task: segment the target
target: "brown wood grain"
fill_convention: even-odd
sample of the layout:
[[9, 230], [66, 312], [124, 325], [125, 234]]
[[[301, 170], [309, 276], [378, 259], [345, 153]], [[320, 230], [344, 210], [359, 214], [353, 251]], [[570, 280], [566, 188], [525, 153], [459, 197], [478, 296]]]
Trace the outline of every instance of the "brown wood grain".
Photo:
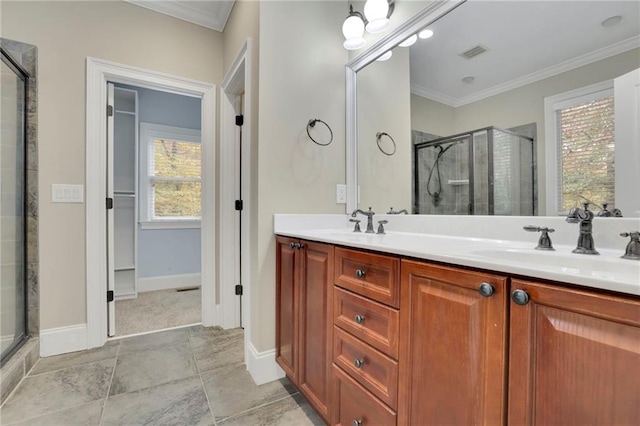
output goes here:
[[640, 299], [629, 297], [621, 297], [521, 280], [513, 280], [510, 290], [521, 289], [531, 296], [528, 305], [511, 304], [510, 319], [509, 411], [508, 420], [510, 424], [535, 425], [557, 424], [570, 425], [594, 424], [621, 425], [638, 424], [640, 417]]
[[[399, 386], [398, 425], [453, 424], [475, 424], [496, 425], [503, 424], [505, 419], [506, 332], [507, 277], [418, 262], [402, 260], [401, 279]], [[484, 282], [491, 284], [496, 292], [490, 297], [481, 296], [477, 287]]]
[[298, 377], [298, 323], [297, 319], [299, 315], [298, 310], [299, 306], [297, 284], [299, 280], [300, 264], [297, 251], [290, 247], [290, 243], [297, 243], [299, 240], [277, 236], [276, 241], [276, 361], [292, 382], [297, 383]]
[[[335, 248], [336, 260], [334, 278], [336, 285], [347, 289], [385, 304], [399, 308], [399, 271], [400, 261], [397, 257], [339, 248]], [[357, 270], [364, 270], [366, 275], [360, 279], [356, 275]]]
[[[334, 291], [334, 323], [343, 329], [397, 360], [398, 356], [399, 312], [398, 310], [336, 287]], [[364, 321], [361, 325], [355, 321], [356, 314], [364, 317]]]

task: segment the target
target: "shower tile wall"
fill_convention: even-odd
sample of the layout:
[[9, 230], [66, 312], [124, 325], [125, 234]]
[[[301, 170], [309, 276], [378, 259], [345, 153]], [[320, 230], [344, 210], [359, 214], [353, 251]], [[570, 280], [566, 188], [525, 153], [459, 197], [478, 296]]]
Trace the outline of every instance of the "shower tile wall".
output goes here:
[[[26, 223], [26, 256], [27, 316], [27, 332], [30, 338], [9, 360], [5, 360], [0, 371], [0, 404], [4, 401], [18, 383], [29, 371], [39, 357], [39, 344], [38, 339], [40, 326], [39, 313], [39, 276], [38, 221], [38, 167], [37, 144], [37, 50], [36, 46], [11, 40], [0, 38], [0, 45], [29, 75], [26, 90], [26, 130], [25, 134], [26, 156], [24, 164], [26, 171], [25, 193]], [[3, 161], [8, 159], [3, 157]], [[3, 226], [3, 235], [5, 230]]]

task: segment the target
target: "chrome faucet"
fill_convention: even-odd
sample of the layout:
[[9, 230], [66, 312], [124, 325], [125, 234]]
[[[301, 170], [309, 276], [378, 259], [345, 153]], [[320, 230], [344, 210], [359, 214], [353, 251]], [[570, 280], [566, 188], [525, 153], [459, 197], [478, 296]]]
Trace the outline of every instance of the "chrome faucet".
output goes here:
[[373, 217], [376, 213], [372, 211], [371, 207], [369, 207], [368, 212], [362, 211], [364, 210], [358, 209], [354, 210], [351, 215], [352, 217], [356, 217], [358, 213], [362, 214], [366, 216], [367, 216], [367, 227], [365, 233], [375, 233], [373, 226]]
[[594, 213], [588, 209], [589, 203], [585, 202], [582, 209], [575, 207], [570, 210], [566, 220], [569, 223], [579, 223], [579, 236], [576, 249], [572, 251], [573, 253], [584, 254], [593, 254], [595, 255], [600, 254], [595, 249], [592, 234], [592, 221], [594, 217]]
[[392, 206], [391, 208], [390, 206], [390, 211], [387, 212], [387, 214], [408, 214], [408, 211], [405, 209], [403, 209], [399, 211], [394, 211]]

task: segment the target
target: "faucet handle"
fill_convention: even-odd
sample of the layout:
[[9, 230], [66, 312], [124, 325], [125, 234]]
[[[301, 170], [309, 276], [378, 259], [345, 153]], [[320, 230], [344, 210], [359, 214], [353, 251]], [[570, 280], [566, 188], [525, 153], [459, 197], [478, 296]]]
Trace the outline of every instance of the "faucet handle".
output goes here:
[[349, 219], [349, 223], [350, 222], [356, 223], [355, 224], [353, 232], [361, 232], [360, 224], [361, 220], [357, 219]]
[[625, 250], [625, 254], [620, 258], [636, 260], [640, 260], [640, 231], [632, 231], [630, 232], [626, 232], [620, 233], [620, 236], [625, 237], [630, 237], [630, 240], [627, 245]]
[[552, 242], [548, 234], [556, 231], [552, 228], [532, 226], [534, 225], [523, 226], [523, 229], [529, 232], [541, 232], [541, 235], [539, 239], [538, 244], [534, 249], [543, 250], [548, 250], [550, 251], [555, 250], [552, 245]]
[[379, 221], [378, 222], [379, 226], [378, 227], [377, 234], [385, 234], [384, 225], [385, 224], [389, 223], [388, 222], [387, 220], [381, 220]]

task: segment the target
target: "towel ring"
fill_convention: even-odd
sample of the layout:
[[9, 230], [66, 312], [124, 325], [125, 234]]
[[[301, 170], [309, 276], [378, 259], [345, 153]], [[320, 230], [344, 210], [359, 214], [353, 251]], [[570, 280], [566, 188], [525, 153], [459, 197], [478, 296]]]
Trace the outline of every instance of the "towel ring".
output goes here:
[[[384, 132], [378, 132], [376, 135], [376, 140], [378, 147], [382, 153], [388, 156], [391, 156], [395, 154], [396, 150], [396, 144], [394, 140], [388, 133]], [[393, 150], [390, 152], [386, 152], [382, 147], [380, 144], [381, 139], [383, 136], [387, 136], [391, 141], [393, 144]]]
[[[306, 130], [308, 136], [312, 141], [318, 145], [323, 146], [327, 146], [332, 143], [333, 139], [333, 133], [330, 127], [327, 123], [320, 119], [311, 119], [313, 120], [309, 120], [307, 125]], [[329, 131], [330, 133], [330, 138], [329, 142], [325, 143], [321, 143], [317, 141], [311, 136], [309, 128], [313, 128], [317, 122], [319, 122], [325, 125]]]

